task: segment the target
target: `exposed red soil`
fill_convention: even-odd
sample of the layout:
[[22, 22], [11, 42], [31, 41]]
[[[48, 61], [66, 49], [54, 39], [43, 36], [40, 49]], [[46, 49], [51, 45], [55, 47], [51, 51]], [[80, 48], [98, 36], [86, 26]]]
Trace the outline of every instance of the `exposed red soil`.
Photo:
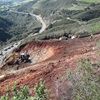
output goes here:
[[[99, 53], [99, 49], [96, 48], [97, 39], [98, 40], [100, 39], [100, 35], [96, 35], [91, 39], [90, 37], [82, 38], [77, 38], [72, 40], [70, 39], [66, 41], [64, 40], [58, 41], [60, 40], [49, 40], [45, 41], [45, 40], [38, 41], [34, 41], [20, 47], [15, 51], [17, 51], [21, 52], [26, 51], [30, 54], [32, 59], [32, 63], [30, 64], [21, 64], [19, 67], [25, 66], [19, 70], [4, 72], [7, 75], [0, 77], [0, 95], [6, 93], [6, 85], [10, 84], [9, 85], [11, 88], [14, 81], [15, 83], [15, 80], [18, 86], [18, 87], [24, 85], [28, 85], [30, 89], [30, 93], [31, 95], [33, 90], [36, 82], [39, 82], [40, 78], [43, 78], [46, 82], [46, 87], [51, 90], [51, 92], [53, 100], [57, 100], [55, 97], [57, 96], [56, 89], [56, 82], [59, 87], [61, 82], [57, 83], [57, 80], [59, 80], [59, 76], [61, 76], [65, 74], [70, 67], [73, 71], [75, 69], [77, 62], [79, 58], [83, 58], [87, 57], [94, 61], [96, 61], [100, 58]], [[64, 88], [64, 83], [63, 86]]]

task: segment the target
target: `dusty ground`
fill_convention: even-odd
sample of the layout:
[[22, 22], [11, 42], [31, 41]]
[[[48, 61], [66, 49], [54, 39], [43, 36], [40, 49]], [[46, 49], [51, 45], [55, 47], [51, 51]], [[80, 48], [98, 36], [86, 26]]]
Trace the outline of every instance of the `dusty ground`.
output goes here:
[[[34, 41], [22, 46], [16, 50], [14, 51], [21, 52], [26, 51], [30, 54], [32, 61], [32, 63], [25, 63], [17, 65], [19, 68], [20, 69], [16, 70], [16, 65], [10, 66], [5, 65], [4, 67], [0, 69], [0, 95], [6, 93], [6, 88], [5, 88], [8, 83], [11, 88], [14, 81], [15, 83], [15, 80], [18, 86], [18, 87], [24, 85], [28, 85], [30, 89], [30, 94], [34, 94], [32, 92], [34, 88], [35, 83], [38, 82], [42, 77], [46, 82], [46, 87], [51, 90], [51, 92], [53, 100], [58, 100], [57, 97], [59, 95], [57, 89], [61, 86], [63, 91], [65, 85], [62, 81], [59, 81], [61, 77], [61, 76], [65, 74], [70, 67], [72, 71], [73, 70], [74, 70], [76, 66], [78, 59], [79, 58], [83, 58], [87, 57], [94, 61], [98, 61], [100, 57], [99, 54], [99, 50], [96, 46], [97, 40], [99, 40], [100, 39], [100, 35], [96, 35], [92, 37], [94, 38], [87, 37], [85, 38], [78, 38], [71, 40], [71, 39], [64, 41], [66, 40], [60, 40], [62, 41], [57, 40], [53, 40], [43, 41], [44, 40], [38, 41]], [[66, 100], [68, 99], [63, 99]]]

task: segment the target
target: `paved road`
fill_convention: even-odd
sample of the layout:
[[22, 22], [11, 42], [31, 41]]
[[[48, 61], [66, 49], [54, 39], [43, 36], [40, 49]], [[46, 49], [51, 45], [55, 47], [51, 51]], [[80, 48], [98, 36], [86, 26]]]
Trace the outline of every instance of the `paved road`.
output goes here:
[[41, 33], [44, 31], [45, 31], [46, 27], [47, 27], [45, 22], [44, 22], [42, 17], [40, 16], [42, 15], [37, 15], [30, 13], [30, 15], [37, 18], [37, 20], [39, 20], [41, 22], [42, 26], [41, 30], [38, 32]]

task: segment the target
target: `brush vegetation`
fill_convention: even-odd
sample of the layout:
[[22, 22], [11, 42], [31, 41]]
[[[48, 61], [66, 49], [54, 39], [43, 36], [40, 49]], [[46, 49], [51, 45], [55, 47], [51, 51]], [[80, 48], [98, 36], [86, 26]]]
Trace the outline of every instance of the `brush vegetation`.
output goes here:
[[12, 88], [11, 93], [10, 91], [9, 93], [10, 89], [8, 85], [7, 88], [8, 93], [2, 96], [1, 96], [0, 100], [48, 100], [48, 95], [49, 91], [45, 88], [45, 82], [42, 80], [40, 80], [40, 83], [36, 83], [35, 88], [34, 86], [34, 91], [35, 95], [34, 96], [30, 96], [29, 91], [29, 87], [27, 86], [22, 86], [19, 91], [17, 88], [17, 87], [16, 83], [14, 83]]

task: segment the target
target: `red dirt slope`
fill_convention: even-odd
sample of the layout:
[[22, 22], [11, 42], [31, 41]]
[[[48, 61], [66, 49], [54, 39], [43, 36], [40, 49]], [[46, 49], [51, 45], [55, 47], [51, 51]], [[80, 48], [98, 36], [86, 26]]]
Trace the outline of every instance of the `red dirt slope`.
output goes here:
[[[25, 63], [18, 65], [20, 70], [18, 70], [11, 68], [9, 69], [10, 66], [4, 65], [8, 68], [6, 70], [0, 69], [0, 72], [2, 72], [2, 76], [0, 76], [0, 95], [1, 95], [7, 92], [6, 91], [5, 87], [9, 84], [11, 88], [12, 87], [12, 83], [16, 81], [18, 87], [24, 85], [28, 85], [30, 88], [30, 94], [32, 94], [33, 88], [36, 82], [38, 82], [40, 78], [43, 78], [46, 82], [46, 87], [50, 89], [52, 94], [53, 100], [57, 100], [55, 97], [57, 96], [56, 89], [56, 83], [59, 77], [59, 75], [64, 75], [69, 68], [73, 69], [74, 71], [78, 58], [85, 57], [87, 57], [94, 61], [98, 60], [99, 56], [99, 49], [96, 48], [97, 39], [98, 40], [100, 39], [100, 35], [96, 35], [91, 39], [90, 37], [82, 38], [77, 38], [72, 40], [70, 39], [66, 41], [64, 40], [58, 41], [60, 40], [54, 40], [42, 41], [44, 40], [38, 41], [34, 41], [20, 47], [15, 51], [20, 52], [26, 51], [30, 54], [32, 61], [32, 63], [24, 64]], [[13, 67], [15, 67], [14, 64]], [[64, 83], [63, 86], [64, 88]], [[12, 69], [14, 70], [11, 70]], [[58, 85], [59, 87], [59, 84]]]

